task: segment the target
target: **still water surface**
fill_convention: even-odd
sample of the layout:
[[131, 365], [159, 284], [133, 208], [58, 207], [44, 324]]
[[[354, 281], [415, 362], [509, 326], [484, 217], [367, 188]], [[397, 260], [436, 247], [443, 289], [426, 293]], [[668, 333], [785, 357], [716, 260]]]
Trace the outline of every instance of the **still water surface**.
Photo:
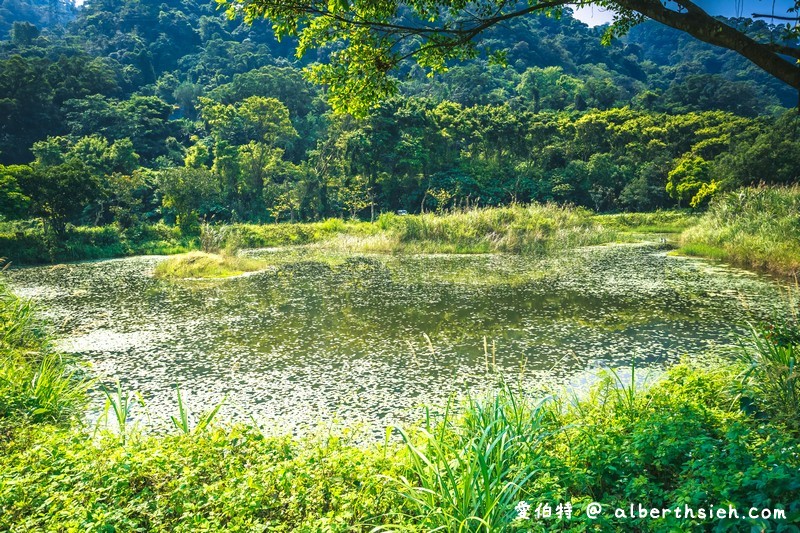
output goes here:
[[[174, 386], [179, 384], [195, 414], [228, 396], [223, 418], [252, 418], [277, 431], [300, 431], [324, 419], [361, 424], [379, 433], [385, 425], [419, 418], [419, 404], [443, 404], [452, 392], [490, 388], [497, 380], [486, 369], [492, 366], [492, 342], [496, 347], [494, 360], [498, 373], [533, 390], [564, 383], [581, 383], [598, 368], [612, 366], [663, 367], [683, 356], [734, 341], [746, 323], [782, 313], [785, 288], [765, 277], [699, 260], [671, 257], [657, 244], [592, 247], [549, 261], [506, 255], [342, 256], [303, 258], [303, 251], [274, 251], [261, 254], [292, 254], [298, 260], [253, 275], [225, 280], [157, 280], [151, 270], [164, 257], [144, 257], [20, 269], [10, 272], [15, 292], [34, 299], [56, 328], [61, 347], [87, 361], [102, 384], [120, 380], [124, 389], [141, 392], [147, 406], [137, 416], [150, 418], [151, 427], [164, 427], [176, 410]], [[93, 414], [103, 407], [102, 393], [93, 390]], [[488, 338], [489, 358], [484, 351], [484, 337]]]

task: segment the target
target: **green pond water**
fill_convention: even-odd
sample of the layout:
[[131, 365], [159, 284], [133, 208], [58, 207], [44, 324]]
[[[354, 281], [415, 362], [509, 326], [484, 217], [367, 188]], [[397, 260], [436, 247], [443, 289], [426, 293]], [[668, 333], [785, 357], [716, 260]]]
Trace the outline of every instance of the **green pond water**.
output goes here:
[[[534, 392], [560, 385], [582, 386], [602, 367], [662, 368], [686, 354], [697, 354], [734, 341], [746, 323], [785, 312], [785, 287], [765, 277], [700, 260], [672, 257], [657, 243], [586, 248], [546, 260], [504, 255], [427, 256], [330, 255], [320, 260], [319, 253], [301, 250], [250, 252], [282, 259], [284, 264], [250, 276], [223, 280], [157, 280], [151, 270], [164, 257], [143, 257], [11, 270], [12, 287], [21, 296], [33, 298], [56, 329], [61, 349], [81, 355], [100, 383], [113, 384], [118, 378], [124, 389], [140, 392], [147, 406], [135, 413], [155, 428], [167, 426], [170, 415], [177, 413], [174, 385], [180, 385], [194, 414], [209, 408], [228, 395], [221, 418], [254, 420], [276, 431], [301, 431], [322, 421], [362, 424], [378, 433], [387, 425], [420, 418], [421, 404], [442, 405], [452, 393], [493, 388], [501, 376]], [[91, 412], [95, 418], [104, 404], [99, 387], [93, 388]], [[486, 336], [489, 346], [488, 366], [483, 343]]]

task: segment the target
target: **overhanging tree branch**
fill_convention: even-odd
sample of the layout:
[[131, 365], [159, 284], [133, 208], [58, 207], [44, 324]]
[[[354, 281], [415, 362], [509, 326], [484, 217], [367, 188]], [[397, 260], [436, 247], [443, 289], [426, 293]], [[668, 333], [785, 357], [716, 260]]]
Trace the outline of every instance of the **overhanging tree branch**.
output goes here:
[[794, 22], [800, 22], [800, 16], [796, 16], [792, 17], [788, 16], [782, 16], [771, 14], [764, 14], [752, 13], [750, 17], [757, 18], [768, 18], [778, 20]]
[[[705, 42], [735, 51], [775, 77], [800, 91], [800, 68], [793, 62], [785, 59], [779, 54], [788, 54], [788, 47], [780, 47], [777, 51], [772, 44], [759, 43], [744, 33], [716, 19], [692, 3], [681, 1], [680, 4], [685, 6], [691, 4], [693, 8], [685, 13], [681, 13], [668, 9], [658, 0], [615, 0], [615, 3], [627, 9], [633, 10], [670, 27], [683, 31]], [[797, 52], [792, 52], [792, 56], [797, 58]]]

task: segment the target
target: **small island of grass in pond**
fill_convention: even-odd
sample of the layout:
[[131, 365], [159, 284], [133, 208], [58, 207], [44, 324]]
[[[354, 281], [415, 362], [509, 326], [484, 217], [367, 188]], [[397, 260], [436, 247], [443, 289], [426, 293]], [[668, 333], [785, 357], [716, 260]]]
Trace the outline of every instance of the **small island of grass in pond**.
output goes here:
[[160, 263], [155, 267], [154, 276], [158, 278], [170, 279], [183, 278], [226, 278], [241, 275], [248, 272], [263, 270], [268, 265], [266, 261], [256, 259], [224, 254], [216, 254], [201, 252], [190, 252], [190, 253], [174, 256]]

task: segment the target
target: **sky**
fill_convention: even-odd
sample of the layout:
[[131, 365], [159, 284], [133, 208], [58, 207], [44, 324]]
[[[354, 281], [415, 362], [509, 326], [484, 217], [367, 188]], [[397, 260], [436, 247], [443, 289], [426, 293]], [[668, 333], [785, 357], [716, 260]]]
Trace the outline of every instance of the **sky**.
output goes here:
[[[731, 17], [743, 16], [750, 17], [752, 13], [773, 13], [773, 7], [775, 15], [786, 15], [787, 8], [794, 5], [794, 0], [696, 0], [697, 4], [712, 15], [719, 15]], [[613, 13], [601, 8], [591, 6], [575, 9], [575, 17], [591, 26], [603, 24], [612, 21]], [[765, 19], [768, 23], [770, 19]]]

